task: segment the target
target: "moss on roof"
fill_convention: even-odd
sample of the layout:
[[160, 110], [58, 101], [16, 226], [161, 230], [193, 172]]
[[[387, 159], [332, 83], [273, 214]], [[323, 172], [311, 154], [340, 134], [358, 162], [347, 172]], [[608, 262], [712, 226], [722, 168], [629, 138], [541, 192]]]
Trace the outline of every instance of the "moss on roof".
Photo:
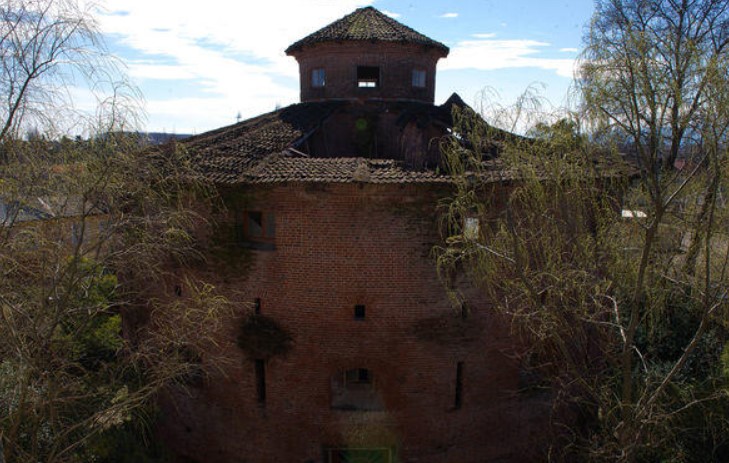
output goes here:
[[290, 55], [308, 46], [326, 42], [358, 41], [381, 42], [391, 42], [417, 44], [437, 49], [446, 57], [450, 49], [442, 43], [435, 41], [391, 18], [372, 7], [366, 7], [358, 9], [346, 16], [330, 24], [293, 44], [286, 49], [286, 53]]

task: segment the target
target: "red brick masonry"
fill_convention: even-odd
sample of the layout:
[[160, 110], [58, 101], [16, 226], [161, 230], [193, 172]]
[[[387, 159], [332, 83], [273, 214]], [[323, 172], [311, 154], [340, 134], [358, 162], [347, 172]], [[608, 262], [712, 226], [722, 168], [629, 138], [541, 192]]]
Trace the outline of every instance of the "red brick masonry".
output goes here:
[[[233, 462], [328, 462], [327, 448], [384, 448], [393, 453], [393, 461], [427, 463], [479, 463], [487, 461], [533, 461], [528, 455], [548, 413], [546, 399], [519, 392], [519, 367], [514, 339], [508, 334], [508, 326], [490, 314], [487, 301], [466, 290], [471, 315], [463, 321], [458, 308], [453, 307], [437, 275], [430, 249], [438, 242], [436, 202], [447, 191], [432, 185], [312, 184], [293, 183], [258, 187], [255, 194], [243, 193], [245, 209], [274, 215], [275, 221], [275, 250], [251, 250], [252, 265], [237, 275], [220, 276], [217, 287], [235, 301], [242, 301], [236, 318], [231, 320], [229, 337], [222, 340], [221, 350], [231, 357], [231, 367], [225, 372], [211, 372], [211, 377], [190, 396], [169, 397], [163, 403], [163, 427], [165, 435], [180, 454], [200, 463]], [[265, 403], [260, 403], [255, 363], [235, 344], [240, 320], [252, 311], [255, 298], [261, 298], [261, 313], [274, 319], [293, 336], [293, 349], [285, 356], [265, 361]], [[349, 397], [354, 402], [360, 401], [364, 410], [336, 408], [346, 370], [367, 369], [371, 385], [357, 386], [374, 391], [369, 398]], [[364, 319], [355, 319], [355, 305], [364, 305]]]

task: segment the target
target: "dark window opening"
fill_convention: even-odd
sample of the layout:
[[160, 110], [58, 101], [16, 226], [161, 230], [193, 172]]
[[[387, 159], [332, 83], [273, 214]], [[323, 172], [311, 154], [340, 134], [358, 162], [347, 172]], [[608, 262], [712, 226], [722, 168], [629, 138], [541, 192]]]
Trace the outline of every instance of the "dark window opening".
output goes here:
[[468, 318], [470, 310], [464, 301], [463, 303], [462, 301], [460, 308], [460, 312], [461, 318], [465, 320], [466, 319]]
[[265, 360], [261, 359], [256, 359], [255, 362], [256, 391], [257, 399], [258, 403], [262, 405], [265, 404], [266, 398], [266, 389], [265, 366]]
[[311, 83], [312, 87], [317, 88], [321, 88], [325, 87], [326, 83], [326, 71], [322, 68], [312, 69], [311, 76]]
[[455, 393], [454, 402], [454, 407], [459, 410], [462, 406], [463, 394], [463, 362], [457, 362], [456, 375]]
[[382, 410], [384, 407], [380, 396], [375, 387], [375, 380], [372, 371], [366, 368], [354, 368], [339, 373], [332, 378], [332, 400], [331, 404], [332, 408], [342, 410]]
[[247, 232], [247, 236], [255, 238], [259, 238], [264, 236], [263, 219], [263, 213], [256, 211], [249, 211], [246, 218]]
[[182, 295], [182, 289], [181, 285], [175, 285], [174, 290], [174, 292], [177, 297], [181, 297]]
[[254, 301], [254, 313], [257, 315], [261, 314], [261, 298], [255, 298]]
[[276, 230], [275, 229], [275, 216], [271, 213], [266, 213], [259, 211], [247, 211], [243, 214], [242, 227], [242, 244], [255, 249], [268, 250], [276, 249], [274, 243]]
[[380, 71], [379, 67], [373, 66], [357, 66], [357, 83], [359, 88], [375, 88], [379, 87], [380, 77]]
[[357, 320], [364, 320], [365, 318], [365, 305], [355, 305], [354, 310], [354, 318]]

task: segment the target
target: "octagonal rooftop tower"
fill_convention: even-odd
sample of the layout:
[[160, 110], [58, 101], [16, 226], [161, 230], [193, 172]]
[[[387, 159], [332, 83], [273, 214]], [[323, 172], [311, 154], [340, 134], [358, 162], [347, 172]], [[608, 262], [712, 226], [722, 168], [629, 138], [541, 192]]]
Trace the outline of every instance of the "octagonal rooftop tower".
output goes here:
[[435, 76], [437, 60], [448, 56], [448, 47], [396, 21], [372, 7], [364, 7], [357, 10], [289, 46], [286, 50], [286, 54], [296, 58], [300, 67], [301, 102], [332, 100], [397, 100], [433, 103], [435, 91]]

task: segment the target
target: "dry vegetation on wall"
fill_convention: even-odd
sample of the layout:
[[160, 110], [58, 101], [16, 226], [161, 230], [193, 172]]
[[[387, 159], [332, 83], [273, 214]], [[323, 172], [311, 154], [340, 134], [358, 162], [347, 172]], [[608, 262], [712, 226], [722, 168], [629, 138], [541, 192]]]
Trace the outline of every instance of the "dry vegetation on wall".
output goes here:
[[[49, 461], [104, 460], [116, 437], [133, 434], [147, 426], [156, 393], [170, 386], [181, 387], [192, 372], [200, 371], [199, 361], [188, 352], [207, 352], [216, 341], [231, 306], [210, 287], [193, 279], [186, 281], [184, 298], [164, 297], [170, 269], [196, 260], [196, 247], [190, 233], [202, 221], [187, 205], [199, 203], [206, 190], [194, 188], [186, 177], [183, 158], [147, 163], [137, 155], [137, 141], [123, 136], [106, 136], [84, 142], [13, 141], [13, 161], [1, 165], [5, 213], [0, 231], [0, 329], [4, 334], [0, 339], [0, 427], [7, 461]], [[128, 316], [122, 324], [121, 314], [133, 313], [148, 326], [135, 325]], [[225, 359], [207, 357], [206, 367], [213, 368]]]
[[[172, 266], [183, 267], [199, 257], [192, 233], [207, 225], [193, 207], [211, 202], [210, 190], [194, 181], [183, 151], [172, 148], [154, 159], [138, 155], [142, 140], [124, 133], [135, 124], [135, 91], [126, 85], [113, 60], [103, 52], [92, 16], [73, 1], [37, 0], [5, 0], [0, 6], [0, 86], [5, 97], [0, 108], [0, 353], [0, 458], [7, 462], [148, 461], [164, 457], [164, 451], [148, 439], [154, 418], [155, 394], [170, 387], [185, 387], [191, 376], [200, 371], [199, 356], [209, 351], [231, 306], [204, 283], [192, 280], [186, 285], [185, 303], [162, 296]], [[62, 88], [79, 76], [88, 76], [95, 92], [109, 91], [95, 115], [73, 112]], [[76, 139], [56, 136], [65, 126], [82, 127], [88, 137]], [[133, 310], [154, 326], [151, 331], [120, 316]], [[225, 360], [206, 355], [205, 367], [213, 368]], [[152, 288], [158, 298], [141, 297]]]
[[[462, 274], [483, 288], [497, 311], [507, 316], [530, 348], [524, 367], [548, 383], [555, 405], [554, 425], [568, 443], [554, 442], [553, 458], [586, 461], [643, 461], [720, 462], [729, 458], [729, 379], [726, 373], [729, 348], [729, 262], [726, 206], [729, 115], [727, 88], [726, 28], [717, 29], [713, 23], [729, 24], [728, 2], [624, 2], [601, 0], [588, 39], [583, 86], [586, 113], [566, 113], [554, 124], [536, 124], [527, 132], [534, 140], [507, 140], [500, 161], [515, 177], [496, 215], [490, 186], [479, 182], [484, 167], [478, 148], [488, 141], [490, 129], [471, 114], [456, 114], [458, 135], [444, 144], [448, 166], [456, 178], [456, 193], [443, 204], [445, 245], [437, 250], [439, 267], [446, 280]], [[622, 171], [626, 153], [637, 175], [630, 182]], [[697, 33], [706, 40], [693, 47], [671, 48], [685, 43]], [[466, 230], [466, 218], [479, 218], [478, 232]], [[675, 28], [679, 17], [692, 18], [685, 28]], [[674, 168], [676, 159], [685, 159], [684, 169]], [[509, 114], [524, 114], [525, 107], [509, 110]], [[676, 101], [695, 101], [691, 107]]]

